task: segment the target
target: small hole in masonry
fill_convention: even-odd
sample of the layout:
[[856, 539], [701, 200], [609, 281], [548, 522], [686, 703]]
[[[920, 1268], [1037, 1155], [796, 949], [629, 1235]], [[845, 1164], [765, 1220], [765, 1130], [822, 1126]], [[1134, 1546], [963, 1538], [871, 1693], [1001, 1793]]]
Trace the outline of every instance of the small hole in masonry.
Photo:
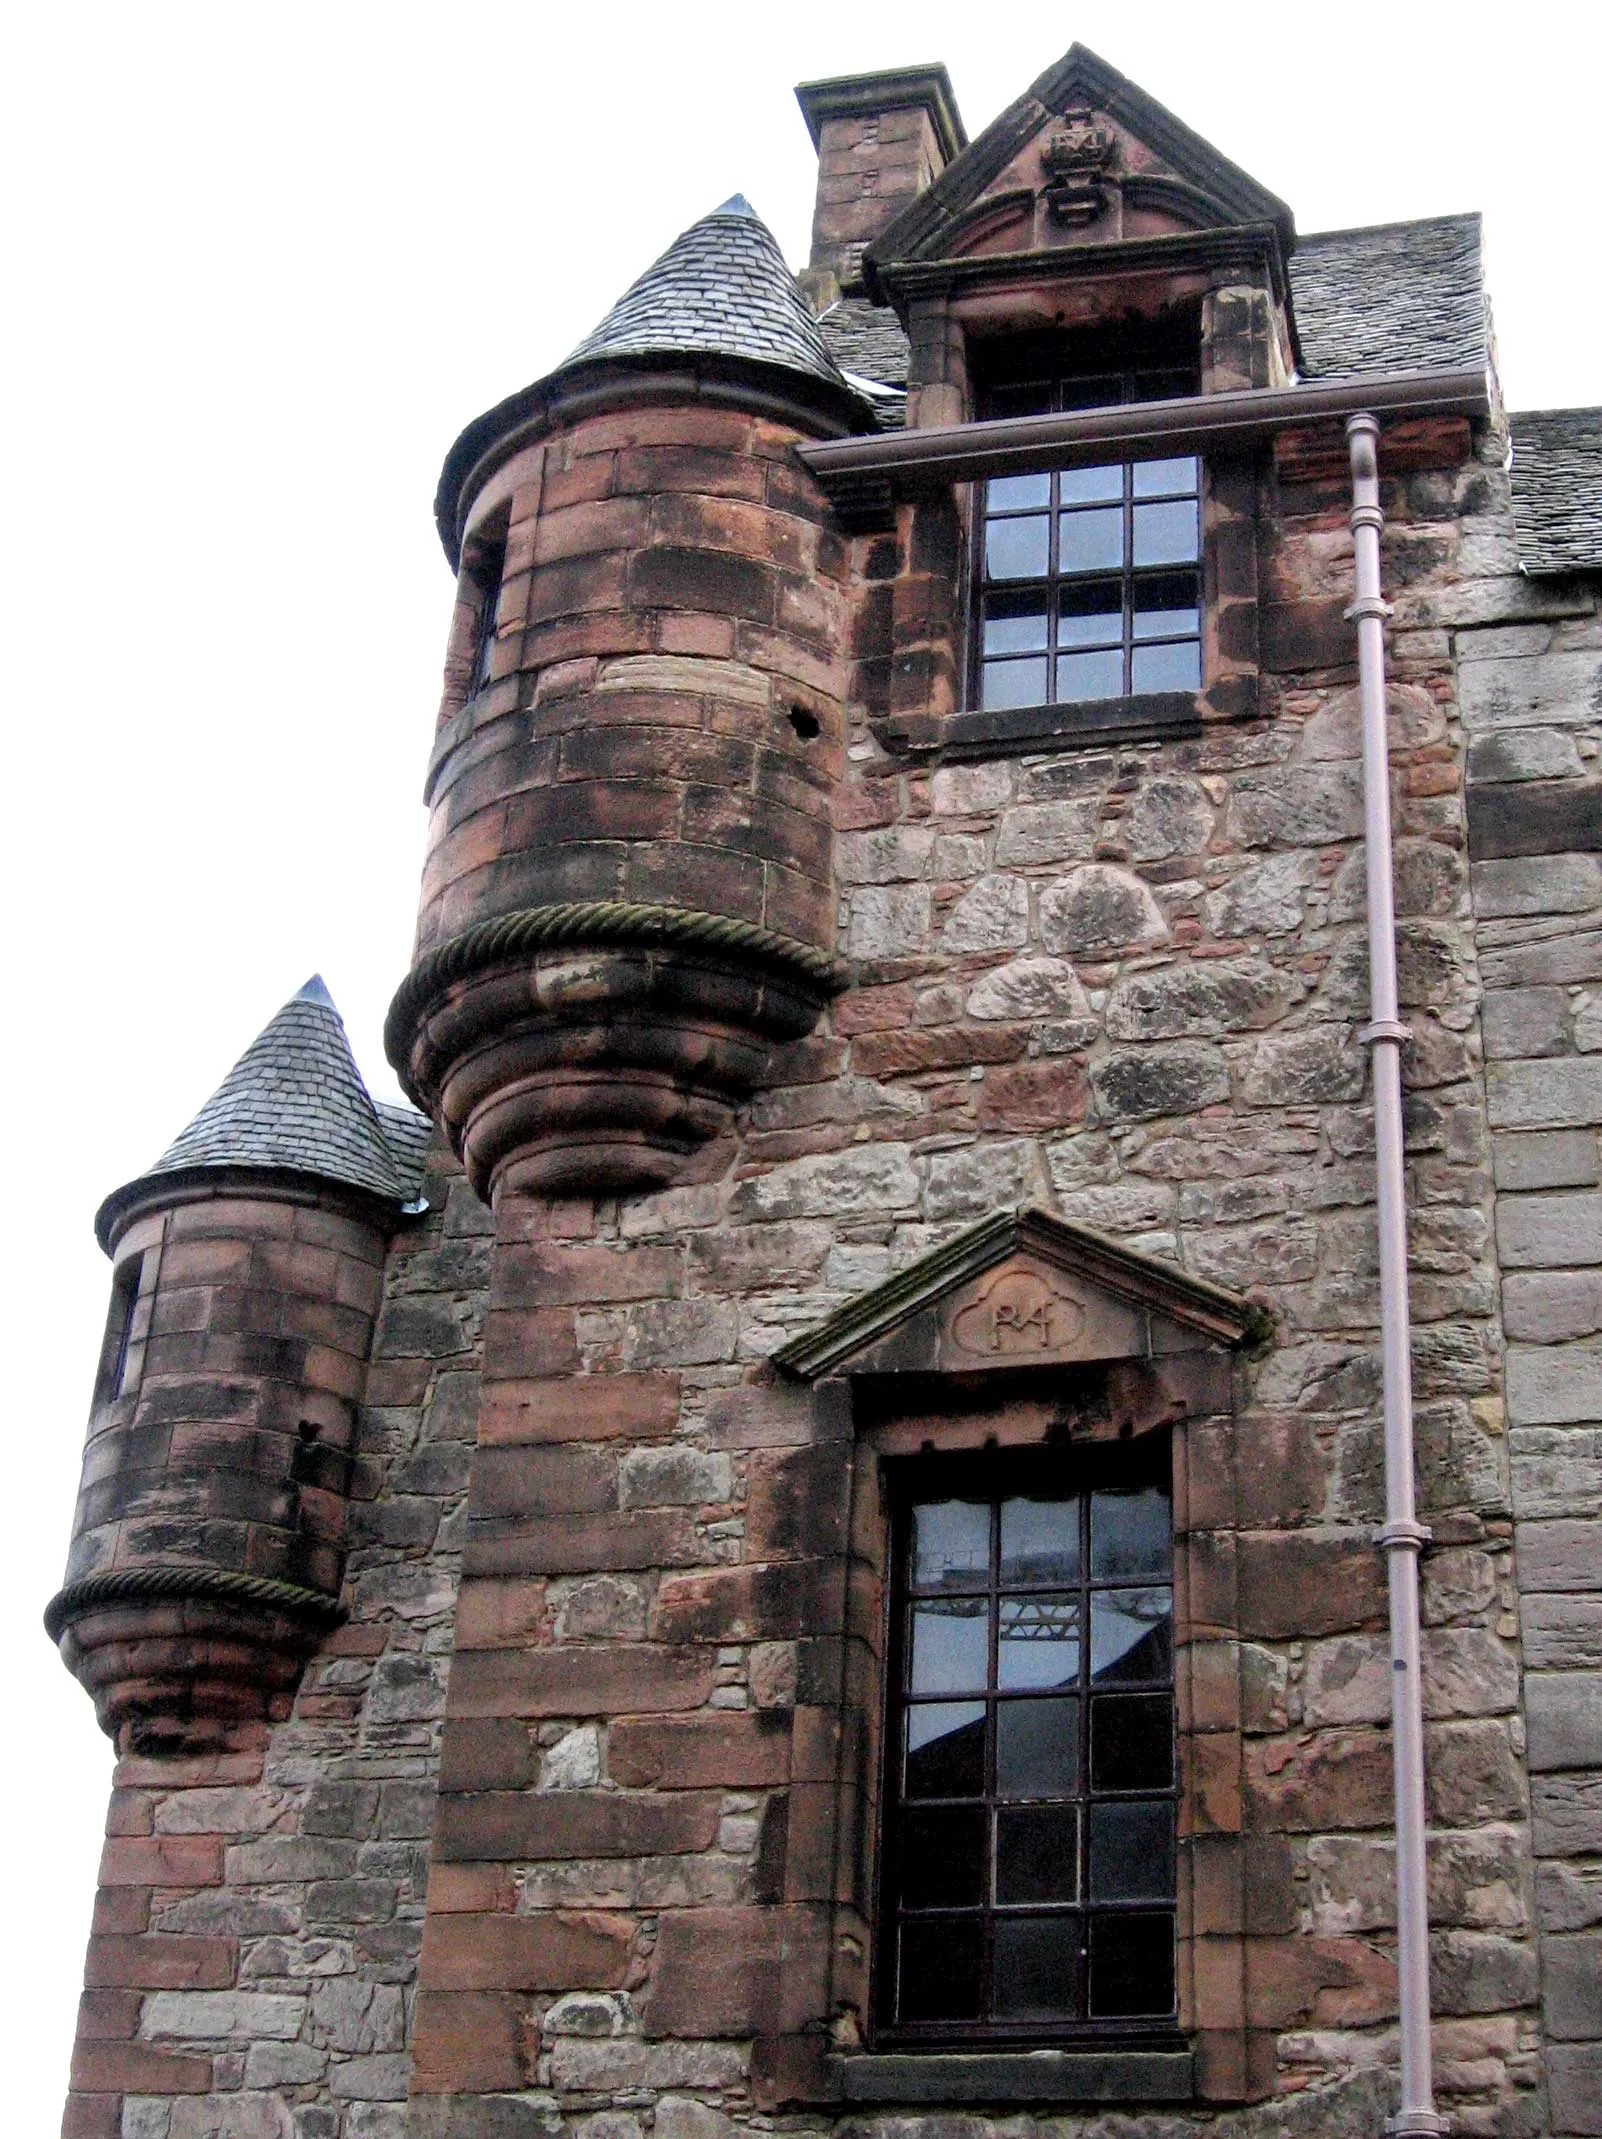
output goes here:
[[312, 1420], [301, 1419], [298, 1430], [300, 1439], [303, 1443], [310, 1444], [317, 1439], [319, 1432], [318, 1423]]
[[821, 732], [821, 725], [817, 717], [805, 708], [797, 706], [792, 708], [789, 714], [789, 721], [796, 735], [803, 741], [815, 740]]

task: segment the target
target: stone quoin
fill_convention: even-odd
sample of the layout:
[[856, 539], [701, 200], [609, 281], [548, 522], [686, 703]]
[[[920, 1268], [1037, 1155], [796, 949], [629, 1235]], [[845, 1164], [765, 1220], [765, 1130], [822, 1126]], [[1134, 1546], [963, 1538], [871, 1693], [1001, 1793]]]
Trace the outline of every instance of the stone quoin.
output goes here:
[[[76, 2139], [1135, 2139], [1377, 2136], [1418, 2071], [1455, 2131], [1522, 2139], [1602, 2130], [1602, 411], [1505, 411], [1471, 214], [1301, 236], [1288, 206], [1079, 45], [970, 142], [941, 66], [812, 83], [798, 92], [819, 167], [811, 258], [797, 275], [739, 194], [686, 230], [562, 365], [469, 424], [447, 458], [434, 509], [455, 581], [415, 949], [384, 1034], [409, 1107], [372, 1101], [320, 980], [284, 1006], [165, 1156], [101, 1206], [113, 1287], [65, 1579], [44, 1617], [119, 1752], [64, 2131]], [[1396, 1521], [1398, 1389], [1382, 1375], [1383, 1079], [1399, 1055], [1415, 1507]], [[1409, 1961], [1405, 1610], [1417, 1560], [1428, 1979]], [[1398, 1008], [1371, 1011], [1387, 962], [1367, 871], [1389, 826]], [[1381, 598], [1360, 593], [1353, 552], [1380, 521]], [[1377, 425], [1378, 513], [1360, 488], [1365, 419]]]

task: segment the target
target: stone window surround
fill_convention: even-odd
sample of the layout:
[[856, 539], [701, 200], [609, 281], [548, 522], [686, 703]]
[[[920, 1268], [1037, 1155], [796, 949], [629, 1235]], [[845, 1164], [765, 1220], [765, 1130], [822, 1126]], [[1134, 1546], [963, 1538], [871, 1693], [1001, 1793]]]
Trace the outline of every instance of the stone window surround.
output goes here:
[[[975, 414], [969, 339], [1038, 330], [1070, 313], [1075, 326], [1094, 326], [1136, 297], [1145, 317], [1195, 312], [1202, 393], [1284, 383], [1289, 343], [1274, 255], [1262, 233], [1223, 232], [1107, 249], [1120, 257], [1104, 262], [1076, 249], [1018, 260], [959, 261], [913, 271], [887, 270], [886, 281], [904, 290], [911, 347], [907, 427], [968, 422]], [[1258, 539], [1260, 450], [1236, 447], [1202, 456], [1202, 689], [1086, 703], [985, 711], [972, 703], [976, 485], [957, 485], [956, 506], [964, 531], [964, 573], [956, 604], [956, 674], [965, 681], [960, 709], [941, 724], [938, 755], [944, 759], [981, 758], [1054, 748], [1100, 747], [1111, 741], [1193, 736], [1211, 721], [1252, 718], [1258, 707]]]
[[[1086, 1501], [1095, 1494], [1166, 1478], [1171, 1467], [1150, 1433], [1110, 1443], [1079, 1438], [1083, 1458], [1067, 1453], [1059, 1476], [1057, 1458], [1048, 1454], [1045, 1465], [1025, 1451], [986, 1450], [957, 1455], [953, 1470], [923, 1452], [897, 1461], [890, 1499], [891, 1530], [918, 1504], [947, 1499], [985, 1504], [989, 1523], [998, 1499], [1053, 1499], [1064, 1489], [1073, 1507], [1076, 1537]], [[895, 1954], [884, 1883], [880, 1887], [874, 2040], [910, 2049], [961, 2050], [1055, 2038], [1094, 2048], [1121, 2037], [1125, 2049], [1175, 2048], [1171, 2016], [1158, 2014], [1104, 2020], [1064, 2014], [1055, 2024], [1028, 2018], [923, 2021], [897, 2027], [885, 2008], [894, 1995]], [[1086, 1864], [1093, 1789], [1087, 1773], [1094, 1695], [1083, 1676], [1090, 1646], [1093, 1605], [1080, 1620], [1073, 1680], [1079, 1715], [1073, 1777], [1050, 1792], [1052, 1817], [1078, 1822], [1079, 1877], [1071, 1899], [1087, 1940], [1095, 1936], [1088, 1921], [1098, 1911], [1093, 1876]], [[910, 1543], [904, 1532], [900, 1559], [887, 1586], [885, 1656], [894, 1661], [899, 1647], [894, 1617], [912, 1608]], [[897, 1790], [890, 1779], [901, 1759], [899, 1723], [894, 1739], [883, 1737], [884, 1777], [880, 1795], [882, 1824], [914, 1817], [923, 1809], [918, 1799]], [[1074, 1578], [1059, 1573], [1048, 1586], [1072, 1591], [1082, 1606], [1097, 1583], [1090, 1552], [1085, 1550]], [[993, 1785], [980, 1780], [978, 1795], [987, 1819], [993, 1810], [1004, 1817], [1009, 1805], [998, 1775]], [[884, 1706], [887, 1719], [914, 1714], [910, 1695], [898, 1697], [893, 1667], [887, 1675]], [[1003, 1570], [983, 1592], [954, 1592], [967, 1604], [977, 1595], [988, 1613], [1012, 1585]], [[1123, 1907], [1173, 1909], [1172, 1883], [1161, 1895], [1153, 1893]], [[1173, 1699], [1169, 1683], [1129, 1682], [1126, 1691], [1166, 1696], [1172, 1717]], [[1046, 1690], [1038, 1685], [1013, 1685], [1028, 1714]], [[998, 1659], [987, 1674], [987, 1697], [1005, 1689]], [[1166, 1787], [1147, 1777], [1143, 1786], [1149, 1798], [1172, 1795], [1173, 1776]], [[1168, 1586], [1169, 1576], [1146, 1572], [1141, 1583]], [[1022, 1576], [1037, 1600], [1042, 1578]], [[981, 1903], [991, 1917], [1007, 1896]], [[969, 1698], [955, 1689], [940, 1701]], [[881, 1828], [880, 1854], [889, 1847]], [[1171, 1505], [1165, 1523], [1171, 1539]]]
[[[810, 2085], [781, 2092], [836, 2101], [1238, 2101], [1256, 2093], [1245, 2016], [1246, 1852], [1241, 1817], [1243, 1758], [1242, 1693], [1232, 1532], [1238, 1400], [1234, 1364], [1227, 1350], [1211, 1346], [1151, 1365], [1127, 1362], [1091, 1369], [1003, 1369], [977, 1377], [916, 1376], [914, 1389], [897, 1388], [903, 1377], [847, 1376], [814, 1385], [818, 1409], [852, 1421], [851, 1548], [840, 1662], [837, 1749], [825, 1787], [791, 1795], [787, 1854], [792, 1861], [831, 1861], [829, 2014], [834, 2050]], [[907, 1455], [1071, 1445], [1077, 1429], [1089, 1440], [1153, 1432], [1170, 1434], [1175, 1538], [1175, 1690], [1179, 1752], [1178, 1948], [1179, 2027], [1189, 2047], [1176, 2051], [1085, 2047], [1059, 2050], [873, 2051], [868, 2022], [882, 1752], [888, 1529], [883, 1466]], [[801, 1959], [783, 1963], [782, 2007], [795, 2014], [809, 2003]]]

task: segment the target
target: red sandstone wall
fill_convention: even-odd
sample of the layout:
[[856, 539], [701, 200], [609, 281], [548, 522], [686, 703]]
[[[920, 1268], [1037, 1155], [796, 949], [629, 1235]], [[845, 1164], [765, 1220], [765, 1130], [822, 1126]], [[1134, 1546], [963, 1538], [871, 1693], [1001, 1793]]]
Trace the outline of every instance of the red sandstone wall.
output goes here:
[[568, 899], [661, 902], [732, 915], [807, 942], [830, 941], [829, 798], [840, 773], [845, 549], [790, 451], [799, 434], [758, 416], [706, 408], [647, 407], [588, 419], [511, 461], [476, 500], [470, 533], [505, 516], [508, 548], [491, 685], [445, 726], [435, 756], [418, 940], [420, 954], [488, 916]]

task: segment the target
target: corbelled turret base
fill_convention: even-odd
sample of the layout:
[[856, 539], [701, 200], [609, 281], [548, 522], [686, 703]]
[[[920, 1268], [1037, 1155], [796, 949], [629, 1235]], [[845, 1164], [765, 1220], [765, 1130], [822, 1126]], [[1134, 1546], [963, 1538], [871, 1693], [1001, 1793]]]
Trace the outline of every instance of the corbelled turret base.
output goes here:
[[750, 924], [676, 909], [601, 903], [532, 909], [475, 928], [420, 962], [395, 999], [385, 1037], [390, 1059], [414, 1096], [441, 1119], [478, 1193], [632, 1193], [660, 1188], [676, 1178], [688, 1156], [728, 1128], [735, 1108], [761, 1081], [772, 1047], [809, 1033], [838, 980], [828, 955]]

